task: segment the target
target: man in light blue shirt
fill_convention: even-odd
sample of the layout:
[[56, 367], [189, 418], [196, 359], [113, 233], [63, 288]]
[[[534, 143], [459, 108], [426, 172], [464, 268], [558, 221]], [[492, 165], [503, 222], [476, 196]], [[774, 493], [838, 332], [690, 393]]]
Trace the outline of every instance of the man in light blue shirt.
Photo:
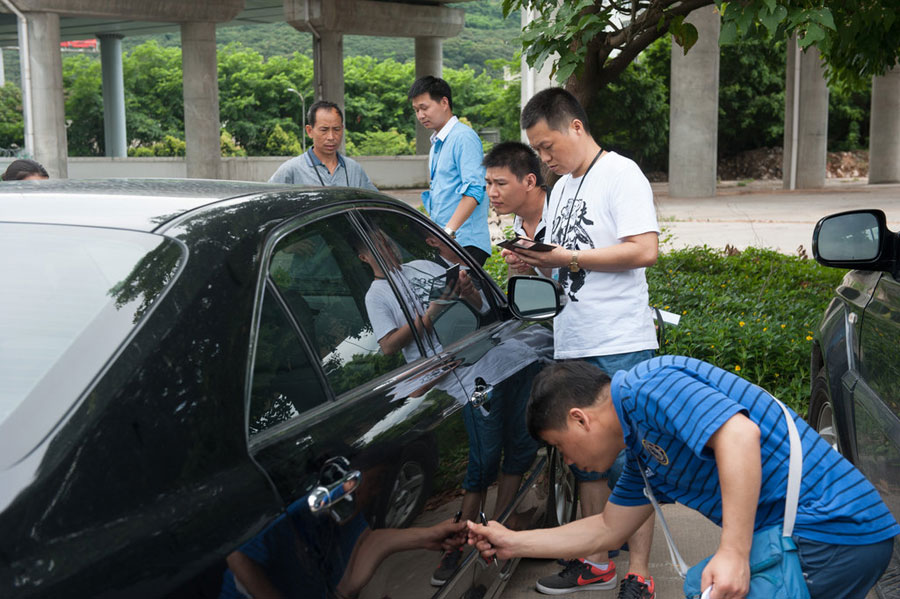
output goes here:
[[434, 132], [431, 137], [432, 146], [429, 155], [430, 189], [422, 194], [423, 203], [427, 214], [465, 249], [482, 266], [491, 253], [490, 236], [487, 219], [488, 203], [485, 199], [485, 170], [482, 164], [484, 156], [480, 138], [472, 129], [453, 115], [451, 89], [444, 80], [429, 75], [416, 80], [408, 94], [417, 118], [424, 127]]
[[268, 182], [295, 184], [311, 186], [333, 186], [356, 187], [378, 191], [359, 164], [350, 158], [343, 156], [338, 152], [344, 133], [343, 113], [336, 104], [326, 101], [318, 101], [310, 107], [307, 118], [306, 132], [313, 141], [313, 147], [303, 154], [284, 162], [270, 178]]

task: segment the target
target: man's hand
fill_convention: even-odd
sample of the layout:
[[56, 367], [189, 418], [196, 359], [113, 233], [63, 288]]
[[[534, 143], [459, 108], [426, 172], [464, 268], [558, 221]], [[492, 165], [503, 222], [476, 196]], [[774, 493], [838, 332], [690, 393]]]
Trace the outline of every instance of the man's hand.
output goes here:
[[465, 544], [467, 539], [466, 522], [458, 522], [453, 519], [449, 519], [424, 529], [423, 548], [434, 550], [448, 551], [458, 549]]
[[710, 599], [744, 599], [749, 591], [750, 581], [750, 570], [748, 556], [742, 556], [737, 553], [720, 547], [704, 569], [701, 576], [701, 590], [713, 585]]
[[475, 546], [486, 561], [490, 561], [494, 556], [502, 561], [516, 556], [514, 541], [516, 532], [512, 531], [495, 521], [490, 521], [487, 526], [468, 521], [468, 543]]
[[519, 257], [516, 252], [504, 248], [500, 251], [501, 256], [505, 261], [512, 272], [519, 274], [527, 274], [532, 272], [532, 268]]
[[518, 249], [512, 250], [518, 260], [531, 267], [548, 270], [554, 268], [568, 266], [571, 260], [572, 251], [554, 244], [554, 250], [541, 252], [522, 249]]

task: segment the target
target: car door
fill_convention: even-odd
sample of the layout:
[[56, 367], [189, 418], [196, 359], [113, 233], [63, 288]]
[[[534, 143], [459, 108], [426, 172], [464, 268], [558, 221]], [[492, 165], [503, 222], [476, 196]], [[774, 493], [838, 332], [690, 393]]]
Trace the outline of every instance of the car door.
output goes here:
[[[503, 451], [502, 473], [521, 474], [521, 486], [513, 498], [505, 494], [500, 506], [493, 488], [482, 495], [481, 510], [491, 519], [505, 520], [518, 511], [542, 466], [535, 461], [537, 445], [526, 431], [524, 410], [533, 377], [552, 356], [552, 334], [547, 327], [513, 320], [505, 308], [503, 296], [483, 270], [474, 264], [469, 256], [446, 238], [430, 220], [397, 208], [370, 206], [357, 209], [362, 225], [377, 247], [387, 279], [391, 281], [415, 322], [415, 328], [426, 351], [444, 357], [457, 366], [452, 373], [458, 383], [464, 408], [457, 418], [464, 419], [468, 445], [468, 463], [464, 473], [458, 472], [459, 484], [467, 490], [490, 487], [496, 479]], [[515, 563], [486, 564], [471, 554], [459, 564], [460, 574], [442, 589], [444, 596], [488, 596], [499, 588]], [[532, 523], [520, 510], [515, 519], [517, 526], [529, 527]], [[450, 515], [460, 508], [460, 500], [448, 502]], [[438, 565], [432, 561], [428, 574]]]
[[900, 284], [890, 273], [882, 273], [864, 313], [860, 335], [860, 380], [853, 389], [854, 422], [857, 444], [858, 466], [876, 486], [895, 517], [900, 517], [900, 427], [900, 367], [894, 353], [900, 344]]
[[340, 583], [344, 589], [356, 582], [346, 572], [357, 545], [374, 528], [382, 526], [391, 506], [384, 503], [397, 481], [397, 466], [414, 455], [421, 472], [407, 471], [405, 495], [417, 504], [406, 506], [406, 513], [421, 509], [427, 496], [428, 477], [433, 476], [436, 428], [460, 403], [445, 387], [455, 392], [456, 381], [449, 377], [454, 367], [445, 356], [422, 356], [409, 365], [401, 355], [384, 355], [374, 337], [364, 301], [373, 281], [371, 270], [359, 257], [360, 233], [345, 212], [282, 227], [268, 243], [261, 289], [247, 421], [249, 453], [269, 477], [285, 506], [284, 516], [229, 556], [226, 588], [261, 595], [273, 587], [288, 597], [331, 597]]

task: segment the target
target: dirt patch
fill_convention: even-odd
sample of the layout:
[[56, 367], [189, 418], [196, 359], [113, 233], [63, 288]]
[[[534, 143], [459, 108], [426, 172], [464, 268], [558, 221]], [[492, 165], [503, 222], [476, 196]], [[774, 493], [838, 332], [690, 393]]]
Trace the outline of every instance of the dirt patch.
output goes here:
[[[782, 180], [783, 152], [782, 147], [754, 149], [720, 160], [717, 166], [717, 176], [720, 181], [768, 180]], [[867, 150], [840, 152], [829, 152], [826, 161], [826, 178], [864, 178], [868, 176], [869, 161]], [[667, 173], [655, 171], [646, 173], [650, 182], [667, 181]]]

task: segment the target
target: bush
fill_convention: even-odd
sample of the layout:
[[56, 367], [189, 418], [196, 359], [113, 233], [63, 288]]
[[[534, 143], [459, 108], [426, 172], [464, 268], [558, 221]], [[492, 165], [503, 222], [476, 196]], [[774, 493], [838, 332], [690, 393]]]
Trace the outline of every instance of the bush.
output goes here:
[[[682, 315], [679, 326], [665, 328], [665, 342], [659, 353], [684, 355], [703, 360], [735, 373], [767, 390], [803, 415], [808, 409], [810, 355], [814, 331], [833, 292], [845, 271], [821, 266], [811, 260], [783, 255], [771, 250], [751, 248], [741, 252], [725, 252], [704, 246], [661, 253], [657, 264], [647, 270], [651, 305]], [[506, 289], [507, 269], [496, 246], [484, 268], [502, 289]]]
[[302, 145], [296, 134], [291, 131], [285, 131], [280, 124], [275, 126], [269, 135], [266, 142], [265, 148], [268, 155], [279, 156], [295, 156], [302, 153]]
[[411, 155], [415, 153], [415, 139], [409, 140], [405, 134], [400, 132], [396, 128], [392, 128], [387, 131], [375, 131], [359, 133], [348, 132], [346, 146], [347, 154], [351, 156], [359, 155], [364, 156], [384, 156]]
[[805, 414], [808, 407], [810, 355], [814, 330], [833, 291], [843, 276], [843, 271], [821, 266], [811, 260], [783, 255], [771, 250], [751, 248], [743, 252], [724, 252], [703, 246], [673, 251], [660, 255], [658, 263], [647, 271], [652, 305], [683, 315], [679, 326], [666, 328], [666, 339], [660, 353], [686, 355], [703, 360], [735, 373], [764, 388], [784, 401], [800, 414]]

